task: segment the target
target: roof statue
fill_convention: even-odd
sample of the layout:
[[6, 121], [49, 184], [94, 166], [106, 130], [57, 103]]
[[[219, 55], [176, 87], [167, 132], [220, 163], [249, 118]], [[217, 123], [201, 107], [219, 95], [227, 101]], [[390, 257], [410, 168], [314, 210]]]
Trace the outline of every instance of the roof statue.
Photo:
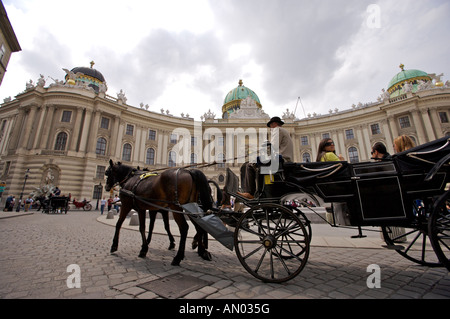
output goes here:
[[256, 102], [251, 96], [247, 96], [245, 99], [241, 100], [239, 109], [229, 115], [230, 120], [231, 119], [265, 119], [270, 118], [262, 109], [257, 106]]

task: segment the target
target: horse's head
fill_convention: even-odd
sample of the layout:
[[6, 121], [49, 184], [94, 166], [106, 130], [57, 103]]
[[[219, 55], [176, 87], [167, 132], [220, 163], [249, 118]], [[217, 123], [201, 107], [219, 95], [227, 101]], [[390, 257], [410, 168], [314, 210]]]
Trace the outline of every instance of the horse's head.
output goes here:
[[105, 174], [107, 177], [105, 188], [106, 191], [110, 191], [113, 187], [120, 183], [124, 181], [128, 175], [131, 169], [131, 168], [127, 166], [122, 164], [121, 162], [117, 162], [116, 164], [111, 160], [109, 161], [110, 165], [105, 172]]
[[107, 177], [105, 188], [106, 191], [110, 191], [115, 185], [116, 183], [115, 179], [115, 175], [113, 171], [114, 167], [114, 164], [112, 160], [109, 161], [110, 165], [105, 172], [105, 174]]

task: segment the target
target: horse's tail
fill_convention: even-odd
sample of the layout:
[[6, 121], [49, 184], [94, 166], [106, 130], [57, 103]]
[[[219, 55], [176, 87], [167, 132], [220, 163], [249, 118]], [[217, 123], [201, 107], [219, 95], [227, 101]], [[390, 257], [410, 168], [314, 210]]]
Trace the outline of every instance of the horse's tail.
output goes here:
[[213, 206], [213, 201], [211, 197], [211, 190], [207, 179], [204, 173], [201, 171], [197, 169], [191, 169], [190, 172], [191, 175], [199, 193], [201, 204], [202, 207], [204, 211], [211, 209]]
[[224, 204], [223, 203], [224, 199], [222, 198], [224, 197], [223, 192], [220, 188], [218, 184], [214, 181], [213, 180], [209, 180], [208, 183], [213, 184], [215, 186], [216, 190], [217, 201], [218, 205]]

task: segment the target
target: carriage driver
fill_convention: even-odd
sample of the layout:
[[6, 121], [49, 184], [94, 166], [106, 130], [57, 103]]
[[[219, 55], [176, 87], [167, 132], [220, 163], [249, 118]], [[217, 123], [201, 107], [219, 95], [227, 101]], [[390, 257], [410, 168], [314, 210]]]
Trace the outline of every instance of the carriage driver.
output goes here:
[[[293, 142], [288, 131], [282, 127], [285, 123], [278, 117], [272, 117], [267, 125], [271, 130], [271, 146], [278, 145], [278, 154], [282, 156], [284, 162], [292, 162], [293, 158]], [[248, 199], [253, 199], [256, 191], [256, 182], [257, 170], [256, 163], [244, 163], [241, 168], [241, 174], [244, 173], [244, 178], [242, 187], [243, 191], [242, 193], [238, 192], [238, 194]]]

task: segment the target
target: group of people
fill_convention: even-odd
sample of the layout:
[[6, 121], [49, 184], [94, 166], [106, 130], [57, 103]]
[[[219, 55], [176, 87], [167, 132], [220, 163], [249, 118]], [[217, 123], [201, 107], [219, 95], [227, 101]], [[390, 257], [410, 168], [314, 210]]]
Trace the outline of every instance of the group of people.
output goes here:
[[[23, 206], [24, 211], [27, 212], [30, 208], [31, 206], [34, 202], [33, 198], [30, 196], [24, 200], [20, 199], [19, 200], [17, 211], [19, 211]], [[15, 196], [11, 195], [9, 196], [8, 196], [5, 202], [4, 212], [5, 211], [12, 211], [16, 203], [16, 199]]]
[[[278, 144], [278, 152], [284, 162], [292, 162], [294, 149], [293, 146], [293, 142], [288, 131], [282, 127], [285, 123], [278, 117], [274, 117], [266, 124], [271, 130], [271, 144], [273, 145], [276, 140]], [[239, 195], [248, 199], [254, 198], [256, 191], [256, 182], [257, 168], [255, 163], [245, 163], [241, 169], [241, 174], [243, 173], [244, 177], [242, 185], [243, 192], [238, 192]], [[345, 161], [345, 159], [341, 154], [337, 155], [333, 139], [329, 138], [323, 138], [319, 144], [316, 160], [318, 162], [341, 161]], [[395, 153], [403, 152], [415, 146], [413, 141], [408, 135], [402, 135], [394, 139], [393, 143]], [[386, 147], [382, 142], [378, 142], [373, 145], [371, 153], [371, 159], [378, 161], [389, 158], [391, 156], [387, 151]]]
[[[326, 138], [321, 141], [319, 145], [319, 149], [316, 161], [342, 161], [346, 160], [341, 155], [337, 156], [335, 150], [335, 144], [331, 138]], [[406, 135], [402, 135], [394, 139], [393, 144], [395, 153], [402, 152], [414, 147], [415, 145], [414, 141], [410, 137]], [[372, 146], [371, 155], [371, 159], [379, 161], [380, 160], [388, 159], [392, 156], [387, 152], [386, 146], [381, 142], [377, 142]]]
[[104, 196], [100, 203], [101, 216], [102, 215], [103, 215], [105, 207], [107, 206], [108, 211], [111, 210], [112, 206], [114, 206], [114, 209], [119, 210], [118, 201], [119, 203], [120, 199], [117, 194], [114, 198], [111, 197], [106, 200], [106, 199]]

